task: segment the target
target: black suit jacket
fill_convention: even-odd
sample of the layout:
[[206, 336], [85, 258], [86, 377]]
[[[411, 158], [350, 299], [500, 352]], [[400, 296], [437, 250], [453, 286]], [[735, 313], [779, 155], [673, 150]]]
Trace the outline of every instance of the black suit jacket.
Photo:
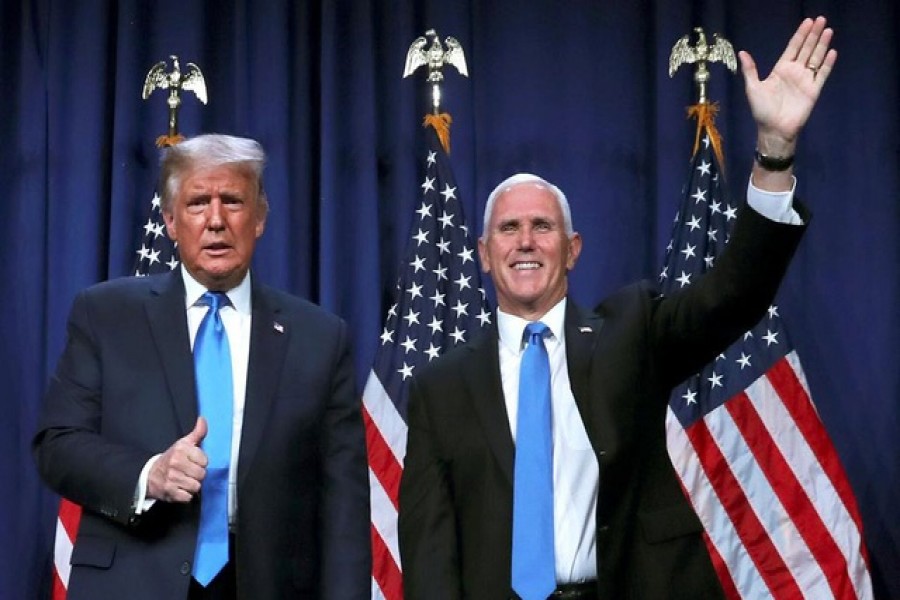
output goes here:
[[[92, 598], [173, 599], [187, 596], [199, 518], [199, 500], [184, 505], [157, 501], [149, 511], [135, 519], [132, 503], [139, 472], [148, 459], [191, 431], [198, 415], [182, 277], [178, 271], [166, 275], [115, 280], [90, 287], [75, 299], [69, 320], [67, 343], [48, 390], [33, 447], [42, 476], [54, 490], [85, 508], [72, 557], [68, 599]], [[239, 598], [369, 598], [371, 584], [367, 469], [363, 428], [344, 322], [311, 303], [256, 283], [252, 283], [252, 323], [245, 407], [237, 473], [236, 573]]]
[[[661, 298], [647, 283], [624, 288], [589, 313], [568, 302], [565, 320], [566, 355], [573, 394], [600, 466], [597, 529], [598, 595], [604, 599], [638, 598], [647, 600], [717, 598], [723, 594], [701, 537], [702, 526], [683, 493], [667, 453], [664, 426], [666, 406], [671, 388], [700, 368], [758, 320], [769, 305], [804, 228], [774, 223], [745, 208], [737, 221], [727, 250], [709, 274], [680, 293]], [[400, 493], [400, 546], [406, 595], [410, 600], [445, 598], [501, 599], [513, 597], [510, 580], [514, 448], [502, 393], [496, 330], [434, 361], [414, 378], [410, 393], [408, 446]], [[807, 222], [805, 209], [795, 206]]]

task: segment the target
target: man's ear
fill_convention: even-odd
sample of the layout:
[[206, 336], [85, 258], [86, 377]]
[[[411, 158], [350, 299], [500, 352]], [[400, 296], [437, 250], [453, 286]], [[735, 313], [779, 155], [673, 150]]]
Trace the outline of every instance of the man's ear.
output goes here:
[[489, 251], [485, 242], [483, 238], [478, 238], [478, 254], [482, 272], [486, 274], [490, 273], [489, 255]]
[[266, 216], [264, 215], [258, 219], [256, 224], [255, 231], [256, 238], [261, 237], [265, 229], [266, 220]]
[[177, 233], [174, 216], [171, 211], [163, 211], [162, 215], [165, 223], [168, 237], [173, 241], [177, 241]]
[[582, 248], [582, 238], [576, 231], [569, 239], [569, 249], [566, 266], [568, 271], [570, 271], [574, 268]]

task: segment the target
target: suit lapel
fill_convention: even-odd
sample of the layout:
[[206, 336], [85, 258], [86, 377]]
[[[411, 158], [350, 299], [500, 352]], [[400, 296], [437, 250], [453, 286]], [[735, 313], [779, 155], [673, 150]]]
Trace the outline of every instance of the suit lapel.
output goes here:
[[156, 278], [151, 288], [151, 295], [144, 304], [153, 340], [164, 371], [164, 376], [169, 388], [181, 435], [185, 435], [193, 429], [197, 418], [197, 405], [193, 364], [185, 307], [185, 292], [180, 270], [174, 270], [166, 276]]
[[569, 299], [566, 306], [565, 324], [566, 336], [566, 355], [571, 388], [582, 419], [590, 433], [591, 416], [589, 399], [591, 395], [590, 384], [590, 365], [595, 346], [602, 326], [603, 319], [594, 313], [590, 313], [582, 309]]
[[238, 477], [238, 484], [242, 483], [245, 479], [262, 439], [267, 418], [273, 403], [284, 360], [285, 350], [293, 333], [279, 317], [281, 308], [273, 303], [274, 298], [252, 280], [252, 320], [247, 383], [240, 446], [240, 457]]
[[464, 347], [475, 355], [463, 363], [468, 366], [463, 373], [469, 397], [489, 445], [502, 470], [513, 484], [514, 448], [501, 382], [498, 349], [498, 336], [495, 328], [492, 332], [484, 334]]
[[[498, 335], [495, 327], [491, 332], [478, 338], [464, 348], [476, 355], [463, 363], [468, 366], [464, 373], [468, 394], [476, 415], [484, 430], [489, 445], [502, 470], [512, 485], [514, 477], [514, 461], [515, 449], [511, 434], [500, 374], [498, 346]], [[570, 298], [567, 303], [565, 320], [566, 336], [566, 351], [570, 381], [574, 397], [584, 422], [589, 424], [590, 372], [591, 357], [602, 325], [602, 318], [578, 307]]]

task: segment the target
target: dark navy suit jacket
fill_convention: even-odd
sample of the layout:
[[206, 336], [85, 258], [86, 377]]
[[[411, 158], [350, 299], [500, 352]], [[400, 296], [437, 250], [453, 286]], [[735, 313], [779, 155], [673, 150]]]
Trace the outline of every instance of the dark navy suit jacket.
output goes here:
[[[757, 322], [771, 302], [804, 228], [771, 222], [751, 209], [742, 209], [728, 247], [711, 272], [681, 293], [662, 298], [647, 284], [635, 284], [616, 293], [591, 312], [580, 309], [569, 299], [565, 320], [567, 366], [574, 398], [599, 463], [599, 492], [596, 516], [597, 598], [663, 600], [721, 598], [722, 591], [702, 539], [702, 525], [684, 495], [666, 449], [665, 414], [670, 389], [696, 371]], [[400, 490], [399, 533], [405, 592], [409, 600], [470, 598], [499, 600], [513, 597], [510, 572], [511, 559], [514, 447], [503, 397], [495, 330], [435, 360], [414, 377], [410, 392], [408, 446]], [[795, 207], [807, 223], [809, 215], [795, 200]]]
[[[73, 554], [68, 599], [90, 598], [171, 599], [186, 598], [199, 520], [199, 499], [185, 505], [157, 501], [149, 511], [135, 518], [132, 503], [138, 476], [145, 462], [191, 431], [197, 419], [197, 403], [181, 273], [105, 281], [82, 292], [74, 302], [68, 324], [66, 346], [49, 386], [33, 447], [42, 477], [56, 492], [85, 507]], [[364, 432], [344, 322], [309, 302], [262, 285], [252, 280], [252, 324], [245, 406], [238, 464], [235, 539], [238, 596], [242, 598], [369, 598], [371, 586], [368, 487]]]

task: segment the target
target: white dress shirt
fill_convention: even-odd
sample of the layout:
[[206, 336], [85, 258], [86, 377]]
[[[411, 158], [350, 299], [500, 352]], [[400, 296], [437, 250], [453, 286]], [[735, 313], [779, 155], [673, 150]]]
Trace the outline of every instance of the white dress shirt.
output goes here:
[[[249, 358], [250, 336], [252, 320], [252, 309], [250, 275], [249, 270], [241, 283], [236, 287], [226, 292], [231, 304], [220, 308], [220, 314], [228, 339], [232, 365], [233, 389], [233, 419], [228, 501], [229, 522], [234, 526], [237, 513], [237, 496], [236, 492], [237, 470], [244, 409]], [[209, 310], [207, 306], [198, 303], [204, 293], [208, 290], [198, 282], [182, 266], [181, 271], [185, 288], [185, 304], [190, 343], [192, 349], [201, 321]], [[146, 499], [147, 483], [150, 469], [160, 455], [156, 455], [148, 461], [141, 473], [136, 498], [136, 514], [146, 511], [153, 505], [153, 499]]]
[[[538, 320], [548, 326], [551, 333], [544, 340], [549, 356], [551, 375], [551, 394], [554, 520], [556, 575], [558, 583], [573, 583], [596, 578], [596, 505], [599, 486], [599, 468], [573, 395], [567, 367], [564, 324], [566, 301], [565, 297]], [[512, 436], [515, 442], [517, 425], [519, 372], [525, 344], [523, 334], [528, 321], [498, 309], [497, 316], [499, 358], [503, 392]], [[747, 204], [769, 220], [790, 224], [801, 224], [802, 220], [792, 206], [796, 182], [794, 178], [792, 190], [780, 193], [765, 192], [748, 183]]]
[[[551, 331], [543, 339], [549, 356], [551, 379], [554, 529], [556, 572], [557, 582], [572, 583], [596, 578], [596, 507], [599, 478], [599, 467], [572, 392], [567, 366], [564, 324], [566, 299], [563, 299], [540, 319]], [[500, 368], [504, 395], [512, 438], [516, 439], [518, 404], [519, 374], [524, 346], [523, 333], [528, 321], [497, 309]]]

